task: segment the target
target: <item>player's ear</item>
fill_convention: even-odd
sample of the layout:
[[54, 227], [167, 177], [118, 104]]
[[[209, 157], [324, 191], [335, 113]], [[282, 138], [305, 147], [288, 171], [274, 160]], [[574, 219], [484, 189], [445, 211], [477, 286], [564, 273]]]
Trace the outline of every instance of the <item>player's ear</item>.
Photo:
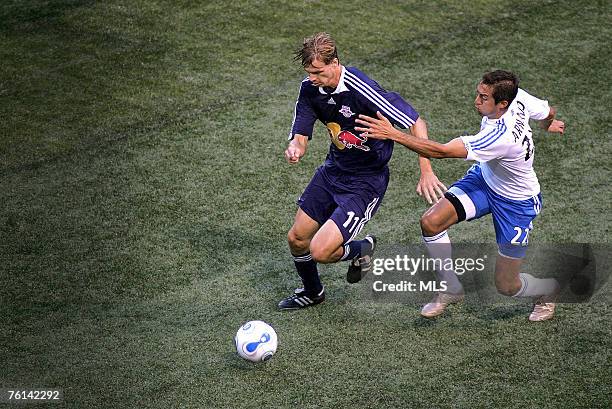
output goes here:
[[507, 100], [503, 100], [498, 103], [498, 104], [501, 109], [506, 109], [509, 105], [508, 101]]

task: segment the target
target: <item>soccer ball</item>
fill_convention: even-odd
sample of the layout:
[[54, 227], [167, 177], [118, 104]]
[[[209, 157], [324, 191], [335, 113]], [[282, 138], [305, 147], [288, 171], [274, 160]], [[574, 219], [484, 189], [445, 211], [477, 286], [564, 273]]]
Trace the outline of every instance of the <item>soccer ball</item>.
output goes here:
[[276, 351], [278, 343], [276, 331], [270, 325], [262, 321], [250, 321], [242, 325], [238, 330], [235, 337], [235, 344], [238, 355], [247, 360], [254, 362], [261, 362], [270, 359]]

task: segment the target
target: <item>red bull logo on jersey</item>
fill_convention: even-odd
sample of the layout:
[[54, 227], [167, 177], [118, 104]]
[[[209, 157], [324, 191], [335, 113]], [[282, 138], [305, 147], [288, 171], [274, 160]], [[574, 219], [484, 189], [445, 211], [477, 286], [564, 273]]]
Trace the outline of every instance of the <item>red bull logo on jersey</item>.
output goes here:
[[349, 131], [341, 130], [339, 123], [331, 122], [327, 124], [327, 129], [331, 140], [338, 149], [342, 150], [346, 148], [354, 148], [359, 149], [363, 151], [369, 151], [370, 147], [366, 146], [365, 143], [367, 141], [367, 137], [358, 136]]
[[367, 138], [356, 135], [351, 132], [347, 131], [341, 131], [338, 136], [338, 140], [342, 142], [348, 149], [355, 148], [365, 151], [369, 151], [371, 149], [363, 143], [367, 142]]

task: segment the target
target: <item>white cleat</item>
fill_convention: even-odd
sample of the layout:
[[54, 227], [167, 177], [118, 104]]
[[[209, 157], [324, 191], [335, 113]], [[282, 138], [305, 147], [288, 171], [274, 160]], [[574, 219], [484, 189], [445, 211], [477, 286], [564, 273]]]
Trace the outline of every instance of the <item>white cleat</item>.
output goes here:
[[463, 301], [464, 297], [463, 293], [459, 294], [437, 293], [434, 297], [432, 301], [424, 306], [420, 312], [422, 316], [428, 318], [432, 318], [442, 314], [448, 305], [458, 303]]
[[545, 321], [553, 318], [556, 306], [555, 302], [560, 292], [560, 285], [556, 282], [556, 287], [552, 294], [548, 295], [543, 295], [537, 299], [532, 312], [529, 317], [529, 320], [533, 322]]
[[535, 322], [548, 320], [553, 318], [555, 309], [555, 303], [545, 303], [537, 302], [534, 307], [533, 312], [530, 314], [529, 319], [530, 321]]

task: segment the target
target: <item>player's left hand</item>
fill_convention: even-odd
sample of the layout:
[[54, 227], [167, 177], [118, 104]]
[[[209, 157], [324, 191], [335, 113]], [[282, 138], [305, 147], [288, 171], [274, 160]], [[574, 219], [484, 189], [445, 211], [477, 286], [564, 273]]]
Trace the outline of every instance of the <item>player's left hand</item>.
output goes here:
[[433, 204], [439, 200], [443, 197], [444, 193], [447, 189], [445, 185], [441, 182], [433, 172], [426, 172], [421, 174], [419, 181], [416, 188], [416, 191], [418, 195], [425, 198], [429, 204]]
[[377, 118], [370, 117], [366, 115], [360, 114], [358, 118], [354, 121], [357, 123], [363, 125], [363, 127], [355, 127], [356, 131], [362, 132], [361, 136], [369, 138], [384, 140], [391, 139], [395, 129], [389, 120], [377, 110]]
[[563, 121], [557, 120], [553, 120], [546, 131], [553, 133], [558, 133], [563, 134], [564, 132], [565, 125]]

